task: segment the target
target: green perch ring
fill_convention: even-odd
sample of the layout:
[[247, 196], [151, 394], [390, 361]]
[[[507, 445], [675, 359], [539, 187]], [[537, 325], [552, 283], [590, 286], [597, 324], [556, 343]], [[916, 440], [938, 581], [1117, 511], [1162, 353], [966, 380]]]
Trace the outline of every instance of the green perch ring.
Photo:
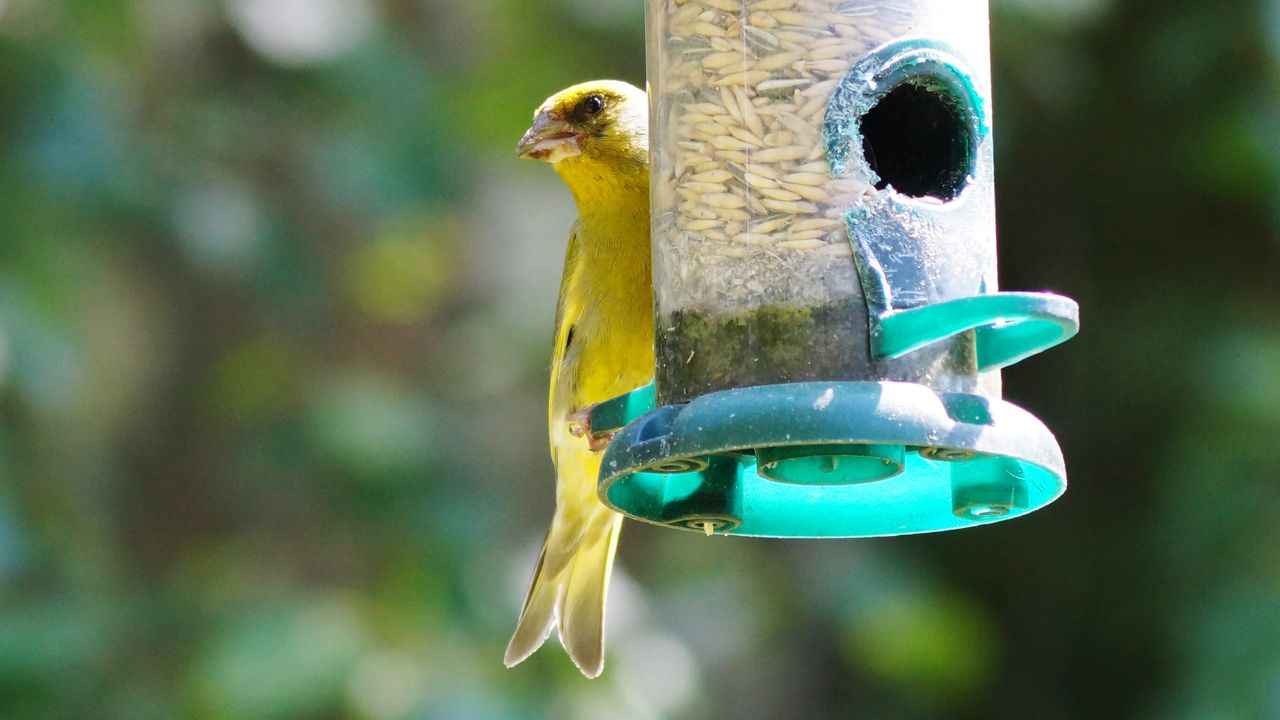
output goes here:
[[[1053, 502], [1067, 488], [1062, 455], [1050, 431], [1032, 415], [1012, 404], [963, 393], [936, 393], [916, 383], [887, 382], [806, 382], [736, 389], [704, 395], [685, 405], [656, 408], [627, 423], [612, 440], [602, 461], [600, 498], [613, 509], [643, 521], [688, 530], [770, 537], [850, 537], [895, 535], [956, 529], [1015, 517]], [[597, 406], [592, 421], [595, 432], [604, 434], [653, 397], [651, 386]]]

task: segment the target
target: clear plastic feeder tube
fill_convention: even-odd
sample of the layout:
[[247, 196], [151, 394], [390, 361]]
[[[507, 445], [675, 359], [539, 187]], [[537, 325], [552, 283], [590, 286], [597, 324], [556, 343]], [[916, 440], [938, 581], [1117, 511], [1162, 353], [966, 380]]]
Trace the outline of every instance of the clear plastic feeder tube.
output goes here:
[[898, 358], [877, 357], [870, 328], [878, 314], [996, 290], [995, 246], [986, 0], [648, 0], [648, 29], [654, 175], [652, 193], [658, 360], [656, 383], [659, 404], [675, 403], [727, 388], [812, 380], [904, 380], [943, 390], [999, 396], [998, 372], [978, 373], [972, 332], [960, 334]]

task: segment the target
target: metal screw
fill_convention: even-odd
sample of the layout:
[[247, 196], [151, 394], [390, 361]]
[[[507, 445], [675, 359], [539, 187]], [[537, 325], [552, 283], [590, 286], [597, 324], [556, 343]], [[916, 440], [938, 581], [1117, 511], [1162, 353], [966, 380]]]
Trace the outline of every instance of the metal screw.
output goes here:
[[1009, 506], [986, 504], [970, 506], [966, 512], [975, 519], [984, 520], [1000, 518], [1009, 514], [1010, 510]]
[[950, 462], [960, 462], [968, 460], [974, 457], [975, 453], [971, 451], [961, 449], [941, 447], [928, 447], [920, 450], [920, 455], [928, 459]]
[[702, 530], [708, 538], [713, 535], [715, 531], [721, 528], [726, 524], [721, 521], [706, 519], [695, 519], [687, 522], [687, 524], [690, 528]]
[[677, 458], [670, 459], [650, 467], [649, 471], [666, 474], [674, 474], [705, 470], [709, 466], [707, 462], [696, 458]]

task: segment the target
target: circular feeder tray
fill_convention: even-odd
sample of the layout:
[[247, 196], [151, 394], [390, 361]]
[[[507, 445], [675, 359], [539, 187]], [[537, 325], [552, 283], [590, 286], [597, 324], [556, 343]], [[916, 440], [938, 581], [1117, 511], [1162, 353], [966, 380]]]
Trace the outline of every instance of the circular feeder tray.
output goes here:
[[887, 382], [813, 382], [734, 389], [704, 395], [686, 404], [653, 408], [652, 385], [602, 404], [592, 413], [592, 426], [598, 434], [622, 426], [603, 457], [598, 495], [608, 506], [634, 519], [696, 532], [775, 537], [855, 537], [896, 535], [957, 529], [1015, 517], [1049, 504], [1066, 490], [1063, 455], [1050, 431], [1033, 415], [1010, 403], [962, 393], [937, 393], [922, 384]]

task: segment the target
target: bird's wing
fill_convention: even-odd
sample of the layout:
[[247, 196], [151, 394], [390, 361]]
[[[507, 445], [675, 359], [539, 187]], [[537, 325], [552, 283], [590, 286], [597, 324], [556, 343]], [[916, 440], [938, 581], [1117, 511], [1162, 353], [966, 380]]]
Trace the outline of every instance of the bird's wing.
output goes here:
[[[549, 425], [554, 429], [558, 423], [564, 424], [569, 413], [573, 411], [573, 387], [577, 365], [578, 348], [573, 346], [575, 327], [583, 311], [583, 295], [581, 288], [584, 281], [580, 259], [580, 223], [574, 222], [567, 245], [555, 316], [555, 324], [549, 398]], [[555, 448], [553, 439], [553, 454]]]

